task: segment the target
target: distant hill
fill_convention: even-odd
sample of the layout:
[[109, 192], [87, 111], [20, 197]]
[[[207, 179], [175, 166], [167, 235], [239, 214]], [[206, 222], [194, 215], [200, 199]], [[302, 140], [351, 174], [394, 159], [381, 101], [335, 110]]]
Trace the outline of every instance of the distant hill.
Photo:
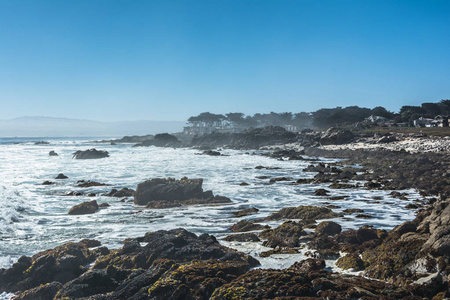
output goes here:
[[48, 117], [40, 117], [32, 116], [30, 117], [21, 117], [9, 120], [0, 120], [0, 137], [7, 137], [73, 137], [77, 136], [81, 137], [110, 136], [139, 135], [153, 134], [166, 132], [171, 133], [179, 132], [183, 130], [184, 121], [152, 121], [148, 120], [134, 121], [106, 122], [87, 120]]

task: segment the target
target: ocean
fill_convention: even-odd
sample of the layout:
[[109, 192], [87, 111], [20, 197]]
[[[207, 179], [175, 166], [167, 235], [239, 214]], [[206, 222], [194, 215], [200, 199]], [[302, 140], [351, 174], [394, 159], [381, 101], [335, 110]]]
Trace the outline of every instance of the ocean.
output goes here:
[[[289, 182], [279, 182], [269, 185], [269, 179], [257, 179], [261, 176], [276, 177], [311, 178], [316, 174], [302, 171], [311, 161], [282, 161], [263, 156], [251, 151], [221, 150], [226, 156], [212, 156], [200, 155], [200, 150], [147, 147], [132, 148], [132, 144], [119, 144], [115, 145], [96, 143], [89, 138], [1, 138], [0, 146], [0, 268], [7, 268], [22, 255], [31, 255], [67, 242], [87, 238], [100, 240], [104, 246], [112, 248], [121, 247], [120, 242], [126, 238], [142, 236], [148, 231], [167, 230], [182, 227], [197, 234], [206, 233], [215, 235], [218, 240], [230, 234], [229, 227], [240, 220], [262, 218], [284, 207], [304, 205], [324, 206], [331, 204], [341, 207], [334, 212], [341, 212], [345, 209], [357, 208], [374, 217], [370, 219], [360, 219], [351, 214], [335, 219], [345, 230], [368, 224], [388, 230], [401, 223], [414, 218], [414, 212], [404, 207], [420, 196], [414, 190], [407, 190], [410, 200], [397, 200], [388, 195], [390, 191], [366, 190], [359, 188], [339, 190], [329, 189], [327, 184], [312, 184], [294, 185]], [[102, 195], [114, 188], [119, 189], [126, 187], [135, 189], [138, 183], [157, 177], [172, 177], [179, 179], [184, 176], [204, 179], [203, 190], [212, 190], [214, 194], [229, 197], [233, 204], [220, 206], [195, 206], [164, 209], [148, 209], [135, 205], [131, 199], [123, 200]], [[248, 253], [260, 260], [262, 268], [287, 268], [294, 262], [306, 258], [303, 252], [293, 255], [275, 255], [265, 258], [258, 257], [260, 252], [270, 250], [259, 243], [220, 242], [225, 245]], [[68, 215], [69, 208], [77, 204], [95, 199], [99, 203], [108, 203], [110, 207], [102, 208], [94, 214], [77, 216]], [[72, 160], [73, 152], [92, 148], [109, 151], [111, 157], [92, 160]], [[314, 190], [325, 187], [331, 191], [331, 196], [345, 195], [350, 197], [342, 200], [331, 200], [327, 197], [314, 196]], [[252, 206], [260, 210], [258, 214], [234, 219], [232, 212]], [[87, 188], [76, 187], [79, 180], [97, 181], [109, 185]], [[68, 191], [81, 191], [84, 196], [64, 196]], [[63, 180], [54, 179], [61, 172], [70, 178]], [[331, 163], [332, 159], [316, 158], [318, 162]], [[273, 227], [281, 222], [261, 222]], [[45, 140], [50, 144], [34, 145], [39, 140]], [[57, 152], [59, 156], [48, 156], [51, 150]], [[270, 167], [269, 169], [255, 169], [256, 165]], [[53, 181], [54, 185], [41, 185], [45, 181]], [[95, 193], [95, 197], [87, 197], [87, 193]], [[333, 262], [326, 265], [335, 268]], [[241, 187], [242, 182], [250, 184]]]

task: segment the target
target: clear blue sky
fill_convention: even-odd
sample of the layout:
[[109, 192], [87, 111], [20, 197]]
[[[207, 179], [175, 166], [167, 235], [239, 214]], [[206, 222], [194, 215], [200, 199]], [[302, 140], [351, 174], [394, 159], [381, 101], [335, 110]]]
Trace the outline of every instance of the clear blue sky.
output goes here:
[[450, 98], [450, 1], [378, 0], [271, 0], [191, 0], [187, 1], [115, 0], [0, 0], [0, 120], [32, 115], [102, 120], [106, 121], [148, 119], [153, 120], [182, 120], [205, 111], [217, 113], [240, 112], [251, 114], [258, 112], [313, 111], [326, 107], [357, 105], [367, 107], [383, 106], [397, 112], [402, 105], [418, 105], [423, 102], [435, 102]]

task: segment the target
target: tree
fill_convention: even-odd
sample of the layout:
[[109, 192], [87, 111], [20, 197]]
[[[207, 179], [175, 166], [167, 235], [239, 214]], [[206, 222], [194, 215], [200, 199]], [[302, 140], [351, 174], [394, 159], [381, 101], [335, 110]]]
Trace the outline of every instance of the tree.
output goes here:
[[392, 119], [394, 117], [394, 113], [387, 111], [384, 107], [380, 106], [378, 106], [372, 109], [372, 114], [376, 116], [380, 116], [388, 119]]

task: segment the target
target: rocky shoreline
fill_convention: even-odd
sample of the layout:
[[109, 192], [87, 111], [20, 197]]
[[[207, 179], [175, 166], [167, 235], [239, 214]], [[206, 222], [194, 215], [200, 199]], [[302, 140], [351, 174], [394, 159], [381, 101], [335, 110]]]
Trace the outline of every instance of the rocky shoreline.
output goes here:
[[[418, 143], [424, 137], [407, 137], [383, 143], [373, 137], [363, 143], [377, 146], [358, 149], [359, 142], [340, 145], [319, 146], [315, 137], [304, 143], [293, 142], [291, 135], [276, 140], [284, 145], [275, 146], [278, 150], [269, 154], [274, 159], [301, 160], [305, 155], [338, 158], [343, 161], [333, 164], [310, 164], [309, 170], [317, 174], [311, 179], [298, 179], [291, 184], [304, 184], [313, 181], [330, 184], [330, 188], [346, 188], [354, 180], [365, 181], [364, 188], [392, 190], [411, 188], [419, 190], [424, 197], [417, 202], [417, 217], [389, 231], [379, 230], [369, 226], [342, 231], [339, 224], [328, 221], [316, 222], [322, 219], [332, 218], [337, 215], [330, 208], [307, 206], [285, 208], [269, 216], [266, 220], [283, 220], [282, 224], [275, 228], [260, 226], [257, 222], [241, 220], [231, 231], [237, 234], [227, 236], [229, 240], [259, 242], [273, 249], [262, 255], [297, 253], [300, 244], [306, 244], [311, 257], [282, 270], [254, 268], [258, 265], [258, 259], [221, 245], [214, 236], [203, 234], [198, 236], [183, 229], [148, 233], [143, 237], [124, 240], [121, 249], [108, 249], [95, 240], [84, 240], [77, 243], [69, 243], [37, 254], [32, 257], [22, 257], [9, 269], [0, 269], [0, 291], [17, 293], [14, 299], [275, 299], [445, 299], [450, 297], [450, 162], [447, 139], [432, 139], [440, 146], [430, 146], [430, 141]], [[213, 199], [212, 192], [205, 196], [200, 182], [183, 180], [179, 181], [169, 181], [178, 185], [195, 186], [193, 198]], [[338, 259], [337, 264], [342, 269], [360, 271], [363, 276], [327, 272], [325, 259]], [[236, 214], [242, 216], [259, 213], [250, 209]], [[357, 171], [347, 166], [359, 165]], [[311, 143], [320, 147], [303, 147]], [[391, 194], [401, 200], [402, 194]], [[334, 139], [329, 131], [327, 139]], [[208, 143], [204, 141], [201, 145], [206, 148]], [[208, 144], [217, 147], [221, 143]]]

